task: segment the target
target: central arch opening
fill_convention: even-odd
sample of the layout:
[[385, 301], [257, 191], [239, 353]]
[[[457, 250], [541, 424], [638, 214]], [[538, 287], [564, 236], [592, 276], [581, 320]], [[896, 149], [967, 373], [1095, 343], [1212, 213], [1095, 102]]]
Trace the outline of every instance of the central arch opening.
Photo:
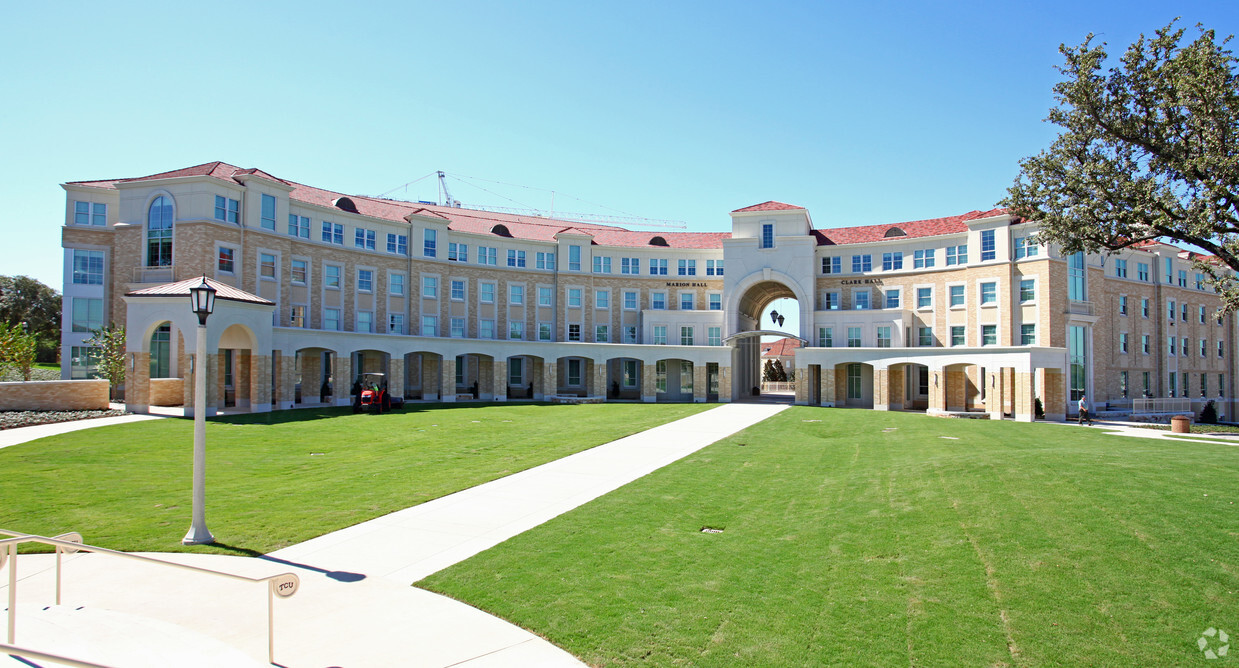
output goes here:
[[[800, 305], [795, 293], [784, 282], [765, 280], [748, 287], [739, 300], [736, 314], [733, 363], [733, 400], [760, 400], [764, 397], [793, 401], [795, 394], [795, 350], [803, 344], [801, 337]], [[741, 336], [745, 332], [754, 332], [754, 336]]]

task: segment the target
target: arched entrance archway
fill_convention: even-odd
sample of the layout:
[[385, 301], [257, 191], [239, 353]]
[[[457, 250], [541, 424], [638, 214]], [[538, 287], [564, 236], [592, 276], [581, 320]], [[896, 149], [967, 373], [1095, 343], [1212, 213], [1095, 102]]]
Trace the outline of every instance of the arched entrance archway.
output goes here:
[[[774, 338], [791, 337], [806, 345], [805, 332], [812, 327], [812, 294], [804, 291], [798, 282], [791, 277], [767, 267], [755, 272], [736, 283], [727, 302], [727, 339], [732, 347], [732, 401], [752, 400], [760, 391], [762, 376], [761, 356], [762, 352], [762, 336]], [[777, 317], [773, 326], [763, 325], [763, 316], [769, 316], [768, 309], [770, 305], [781, 299], [795, 300], [795, 309], [782, 309], [782, 324]]]

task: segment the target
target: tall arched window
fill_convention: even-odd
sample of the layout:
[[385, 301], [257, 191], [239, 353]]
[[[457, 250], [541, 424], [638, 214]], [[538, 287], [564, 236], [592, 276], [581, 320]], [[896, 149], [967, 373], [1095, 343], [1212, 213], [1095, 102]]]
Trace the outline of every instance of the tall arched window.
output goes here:
[[166, 196], [160, 195], [152, 202], [148, 211], [147, 234], [147, 258], [146, 267], [172, 266], [173, 205], [171, 199]]
[[152, 335], [150, 343], [150, 378], [165, 378], [170, 377], [170, 360], [171, 356], [170, 343], [170, 325], [166, 323], [157, 328]]

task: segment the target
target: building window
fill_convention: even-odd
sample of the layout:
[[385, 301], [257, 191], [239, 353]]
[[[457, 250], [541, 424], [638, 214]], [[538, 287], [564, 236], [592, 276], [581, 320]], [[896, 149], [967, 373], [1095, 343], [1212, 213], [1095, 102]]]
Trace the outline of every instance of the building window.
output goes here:
[[1173, 323], [1175, 319], [1176, 313], [1176, 303], [1171, 299], [1168, 303], [1168, 320]]
[[434, 337], [438, 336], [437, 331], [437, 326], [438, 318], [435, 316], [423, 315], [422, 318], [421, 332], [422, 336]]
[[568, 341], [581, 341], [581, 324], [569, 324], [567, 337]]
[[1217, 380], [1218, 386], [1218, 396], [1221, 397], [1225, 396], [1225, 374], [1218, 374]]
[[836, 292], [827, 292], [823, 294], [823, 310], [840, 310], [840, 293]]
[[932, 347], [934, 343], [933, 338], [932, 328], [928, 327], [918, 327], [918, 346], [925, 347]]
[[1128, 297], [1125, 295], [1121, 295], [1119, 298], [1119, 314], [1124, 316], [1128, 315]]
[[658, 345], [666, 345], [667, 341], [667, 329], [665, 325], [657, 325], [652, 328], [653, 344]]
[[696, 260], [690, 260], [680, 259], [678, 262], [678, 275], [683, 276], [692, 276], [696, 275]]
[[651, 295], [651, 309], [658, 310], [662, 310], [666, 309], [666, 292], [653, 292]]
[[861, 347], [861, 327], [847, 327], [847, 347], [851, 348], [856, 347]]
[[879, 326], [876, 328], [877, 344], [877, 348], [889, 348], [892, 346], [891, 331], [891, 326]]
[[464, 338], [466, 335], [465, 326], [466, 328], [466, 319], [463, 317], [452, 317], [449, 321], [449, 337], [454, 338]]
[[83, 285], [103, 285], [104, 255], [103, 251], [74, 249], [72, 253], [72, 283]]
[[862, 365], [858, 364], [847, 364], [847, 399], [861, 399], [863, 386], [862, 381]]
[[993, 260], [996, 258], [995, 230], [984, 230], [981, 234], [981, 262]]
[[376, 231], [358, 227], [355, 230], [355, 248], [370, 250], [375, 250], [376, 246]]
[[894, 288], [889, 288], [884, 292], [885, 300], [885, 304], [884, 308], [889, 309], [897, 309], [901, 308], [901, 290]]
[[567, 290], [568, 298], [568, 307], [573, 308], [579, 308], [582, 306], [583, 298], [582, 288], [571, 288]]
[[951, 347], [960, 347], [966, 345], [966, 328], [963, 326], [951, 326], [950, 331]]
[[1014, 239], [1015, 259], [1021, 259], [1027, 257], [1034, 257], [1038, 255], [1038, 246], [1033, 241], [1033, 237], [1017, 237]]
[[333, 308], [324, 308], [324, 322], [323, 327], [325, 330], [336, 331], [340, 331], [340, 310]]
[[721, 327], [712, 326], [707, 328], [708, 340], [708, 346], [721, 346]]
[[640, 262], [639, 258], [630, 258], [626, 257], [621, 259], [621, 273], [628, 275], [636, 275], [640, 273]]
[[525, 323], [522, 321], [512, 320], [508, 322], [509, 326], [508, 338], [512, 340], [520, 340], [524, 338], [524, 327]]
[[340, 285], [341, 267], [336, 265], [324, 265], [324, 284], [326, 288], [333, 289], [339, 289]]
[[423, 256], [433, 258], [437, 256], [437, 230], [433, 229], [424, 229], [423, 240], [424, 238], [423, 251]]
[[578, 245], [569, 245], [569, 271], [575, 271], [579, 272], [581, 269], [581, 247]]
[[694, 306], [694, 293], [680, 293], [680, 310], [693, 310]]
[[1199, 324], [1206, 324], [1206, 307], [1202, 305], [1199, 308]]
[[1174, 398], [1177, 394], [1177, 374], [1174, 372], [1170, 372], [1168, 375], [1168, 396]]
[[403, 296], [405, 293], [405, 278], [404, 274], [394, 273], [389, 275], [389, 294], [396, 296]]
[[493, 247], [478, 246], [478, 263], [482, 265], [497, 266], [497, 249]]
[[422, 276], [422, 294], [423, 298], [433, 299], [437, 299], [437, 290], [438, 282], [437, 277], [429, 276]]
[[371, 311], [357, 311], [357, 332], [369, 333], [373, 332], [373, 321], [374, 313]]
[[1201, 357], [1207, 357], [1207, 339], [1199, 339], [1199, 353]]
[[1085, 271], [1085, 257], [1083, 252], [1078, 252], [1068, 256], [1068, 299], [1075, 301], [1086, 301], [1087, 297]]
[[538, 341], [552, 341], [552, 327], [550, 323], [538, 323]]
[[623, 326], [623, 342], [633, 344], [637, 343], [637, 330], [636, 326]]
[[961, 285], [953, 285], [948, 286], [949, 298], [949, 306], [953, 308], [961, 308], [965, 306], [965, 286]]
[[301, 216], [294, 214], [289, 214], [288, 219], [288, 235], [308, 239], [310, 232], [310, 221], [309, 217]]
[[724, 275], [724, 260], [706, 260], [706, 276], [720, 276]]
[[596, 325], [595, 330], [595, 342], [609, 342], [609, 327], [606, 325]]
[[1120, 333], [1120, 353], [1125, 354], [1129, 353], [1129, 335], [1126, 333]]
[[[1036, 346], [1036, 324], [1021, 324], [1021, 345], [1028, 346]], [[1124, 345], [1125, 347], [1126, 335], [1123, 335], [1124, 339]]]
[[818, 327], [818, 347], [833, 347], [833, 327]]
[[680, 393], [686, 395], [692, 394], [693, 390], [693, 366], [691, 362], [687, 361], [680, 361]]
[[668, 259], [650, 259], [650, 275], [668, 275]]
[[1200, 395], [1202, 398], [1207, 396], [1207, 373], [1200, 373]]
[[708, 296], [708, 306], [709, 310], [716, 311], [722, 310], [721, 298], [721, 294], [717, 293], [710, 293]]
[[1178, 270], [1177, 274], [1179, 287], [1187, 287], [1187, 274], [1186, 270]]
[[1150, 304], [1149, 299], [1143, 298], [1141, 301], [1141, 305], [1142, 317], [1147, 319], [1150, 315]]
[[609, 290], [595, 290], [595, 309], [609, 309]]
[[577, 358], [570, 358], [568, 361], [567, 376], [567, 384], [571, 386], [580, 386], [582, 383], [582, 360]]
[[468, 245], [463, 243], [449, 242], [448, 257], [448, 261], [463, 262], [468, 262]]
[[389, 333], [396, 334], [404, 334], [404, 314], [390, 313], [389, 316], [389, 328], [388, 326]]
[[1142, 334], [1141, 337], [1142, 353], [1146, 355], [1150, 354], [1151, 350], [1151, 344], [1150, 335], [1146, 334]]
[[239, 220], [239, 200], [217, 195], [214, 197], [215, 203], [215, 207], [214, 214], [215, 220], [236, 224]]
[[260, 253], [260, 275], [263, 279], [276, 280], [276, 257], [272, 254]]
[[932, 308], [932, 288], [928, 287], [921, 287], [916, 289], [917, 299], [917, 309], [927, 309]]
[[494, 319], [480, 319], [478, 322], [478, 337], [484, 339], [492, 339], [496, 338], [496, 324]]
[[337, 245], [343, 245], [343, 224], [334, 224], [323, 220], [321, 227], [321, 240], [326, 243]]
[[387, 233], [386, 248], [388, 253], [403, 255], [407, 255], [407, 249], [408, 239], [406, 235]]
[[903, 265], [903, 252], [887, 252], [883, 254], [883, 259], [882, 261], [883, 271], [901, 270]]
[[1127, 270], [1127, 260], [1123, 259], [1115, 259], [1115, 276], [1119, 278], [1127, 278], [1128, 273]]
[[767, 223], [762, 225], [761, 244], [760, 248], [773, 248], [774, 244], [774, 225]]
[[526, 251], [522, 250], [508, 249], [507, 254], [507, 267], [522, 268], [526, 267]]
[[494, 283], [479, 283], [479, 297], [480, 303], [490, 304], [495, 302], [496, 286]]
[[852, 273], [861, 273], [871, 271], [872, 267], [871, 255], [865, 254], [867, 255], [852, 255]]
[[695, 344], [693, 342], [694, 338], [694, 328], [690, 326], [681, 326], [681, 337], [680, 344], [690, 346]]
[[[1019, 299], [1022, 304], [1033, 303], [1036, 299], [1036, 283], [1035, 279], [1021, 279], [1019, 285]], [[1124, 310], [1125, 312], [1125, 297], [1123, 297]]]
[[1195, 289], [1204, 291], [1205, 287], [1205, 275], [1200, 273], [1195, 273]]
[[[106, 204], [83, 202], [74, 202], [74, 224], [85, 226], [106, 226]], [[220, 198], [217, 196], [217, 206]]]
[[1145, 263], [1137, 263], [1137, 277], [1139, 281], [1145, 282], [1149, 282], [1149, 264]]
[[520, 306], [524, 304], [524, 285], [509, 285], [509, 296], [508, 300], [510, 306]]
[[1188, 320], [1189, 308], [1188, 304], [1184, 303], [1181, 306], [1181, 313], [1180, 317], [1181, 321], [1185, 322]]
[[980, 302], [982, 306], [989, 305], [993, 305], [997, 303], [996, 296], [996, 282], [984, 282], [980, 284]]
[[1129, 386], [1129, 371], [1121, 371], [1119, 379], [1120, 381], [1120, 392], [1122, 398], [1128, 398], [1130, 389]]
[[165, 266], [172, 266], [173, 208], [172, 200], [166, 196], [160, 195], [153, 200], [148, 209], [147, 242], [147, 256], [146, 266], [150, 267]]
[[519, 386], [523, 384], [523, 364], [524, 358], [520, 357], [514, 357], [509, 360], [508, 375], [508, 384], [512, 386]]
[[1181, 339], [1181, 354], [1184, 358], [1190, 356], [1189, 340], [1186, 336]]
[[1168, 353], [1170, 356], [1174, 356], [1177, 354], [1176, 349], [1176, 337], [1172, 336], [1168, 336]]
[[991, 346], [997, 344], [996, 332], [997, 326], [995, 325], [982, 325], [981, 330], [981, 346]]
[[595, 255], [593, 258], [593, 273], [612, 273], [612, 258]]
[[302, 328], [305, 327], [305, 306], [295, 305], [290, 307], [290, 326], [298, 328]]
[[366, 269], [358, 269], [357, 274], [357, 290], [360, 292], [373, 292], [373, 271]]
[[958, 245], [956, 246], [950, 246], [946, 247], [946, 266], [963, 265], [967, 263], [967, 245]]
[[622, 386], [626, 388], [633, 388], [637, 387], [638, 377], [638, 373], [637, 360], [628, 359], [623, 361], [622, 366]]
[[538, 305], [541, 307], [551, 307], [553, 304], [553, 291], [551, 287], [543, 286], [538, 286]]
[[823, 257], [821, 261], [821, 269], [823, 274], [837, 274], [841, 273], [841, 257]]
[[89, 333], [102, 328], [103, 314], [103, 299], [73, 297], [72, 302], [72, 332]]
[[171, 341], [169, 324], [163, 324], [156, 329], [151, 336], [149, 370], [150, 378], [170, 378]]
[[868, 290], [857, 290], [853, 292], [853, 310], [866, 310], [870, 309], [870, 294]]
[[[234, 273], [235, 269], [235, 249], [224, 247], [219, 247], [217, 261], [217, 271], [221, 273]], [[75, 275], [74, 283], [78, 282]]]
[[1217, 343], [1217, 356], [1220, 358], [1224, 358], [1225, 355], [1224, 350], [1224, 341], [1220, 340]]
[[276, 198], [268, 194], [262, 194], [261, 198], [260, 215], [260, 224], [262, 228], [274, 231], [276, 226]]
[[660, 360], [656, 362], [655, 386], [656, 392], [666, 392], [667, 380], [666, 360]]

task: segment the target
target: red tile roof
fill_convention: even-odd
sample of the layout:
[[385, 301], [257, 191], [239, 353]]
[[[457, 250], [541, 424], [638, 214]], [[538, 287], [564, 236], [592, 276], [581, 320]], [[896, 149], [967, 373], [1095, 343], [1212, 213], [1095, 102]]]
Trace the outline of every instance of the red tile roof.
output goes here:
[[796, 210], [804, 210], [804, 207], [797, 206], [774, 201], [769, 201], [762, 203], [734, 210], [732, 213], [771, 211]]
[[[204, 277], [195, 277], [193, 278], [129, 292], [125, 296], [190, 296], [190, 288], [198, 286], [202, 281]], [[216, 289], [216, 298], [235, 301], [269, 305], [274, 305], [273, 302], [210, 278], [205, 278], [207, 284]]]
[[[1008, 209], [996, 208], [986, 211], [974, 211], [956, 216], [898, 223], [816, 230], [812, 231], [819, 245], [840, 245], [877, 242], [888, 239], [899, 240], [962, 233], [967, 231], [967, 222], [974, 220], [1008, 214]], [[886, 233], [892, 228], [897, 228], [906, 234], [887, 238]]]
[[788, 337], [772, 342], [762, 344], [762, 358], [785, 357], [789, 357], [794, 356], [796, 349], [801, 347], [802, 342], [798, 339]]

